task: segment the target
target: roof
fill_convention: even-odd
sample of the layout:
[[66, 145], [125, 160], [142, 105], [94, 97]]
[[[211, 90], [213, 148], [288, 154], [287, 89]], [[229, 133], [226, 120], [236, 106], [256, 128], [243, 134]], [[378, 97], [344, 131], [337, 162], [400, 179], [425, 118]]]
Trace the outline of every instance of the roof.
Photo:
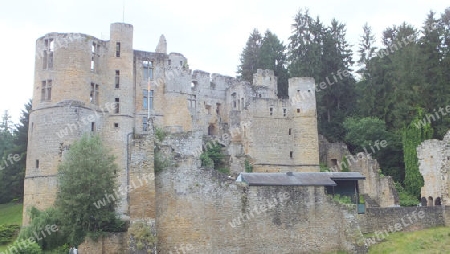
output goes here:
[[245, 182], [251, 186], [335, 186], [338, 184], [333, 180], [363, 180], [366, 178], [358, 172], [289, 172], [285, 173], [241, 173], [238, 178], [237, 181]]

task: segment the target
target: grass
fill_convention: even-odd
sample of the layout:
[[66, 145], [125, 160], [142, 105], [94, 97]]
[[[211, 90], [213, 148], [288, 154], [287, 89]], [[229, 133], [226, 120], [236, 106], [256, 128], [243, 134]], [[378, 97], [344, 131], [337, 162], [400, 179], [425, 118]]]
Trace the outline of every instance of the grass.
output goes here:
[[369, 250], [369, 254], [392, 254], [412, 254], [414, 253], [427, 254], [450, 253], [450, 227], [437, 227], [413, 232], [399, 232], [391, 234], [380, 243], [370, 246]]
[[[22, 225], [22, 218], [23, 204], [11, 203], [7, 204], [0, 204], [0, 224], [11, 224]], [[0, 252], [5, 251], [8, 247], [5, 245], [0, 245]]]

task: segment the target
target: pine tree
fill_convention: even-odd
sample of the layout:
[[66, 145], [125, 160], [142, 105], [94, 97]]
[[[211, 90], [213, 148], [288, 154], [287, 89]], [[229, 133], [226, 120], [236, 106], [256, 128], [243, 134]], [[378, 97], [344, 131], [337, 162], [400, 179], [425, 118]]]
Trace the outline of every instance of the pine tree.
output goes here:
[[238, 70], [237, 72], [242, 80], [247, 81], [251, 83], [253, 82], [253, 74], [257, 71], [259, 64], [259, 58], [262, 41], [262, 37], [258, 30], [254, 29], [250, 35], [246, 44], [246, 45], [241, 54], [240, 61], [241, 64], [238, 66]]
[[[1, 164], [4, 168], [3, 172], [0, 172], [0, 203], [6, 203], [14, 199], [21, 200], [23, 197], [24, 180], [26, 165], [26, 159], [28, 139], [29, 114], [31, 110], [31, 100], [25, 106], [20, 119], [20, 123], [16, 125], [13, 133], [11, 147], [5, 151], [5, 161], [7, 161], [8, 165]], [[12, 156], [13, 160], [8, 160], [8, 155]], [[18, 162], [13, 158], [19, 158]], [[4, 117], [4, 119], [10, 119], [5, 117]]]
[[274, 70], [274, 74], [278, 79], [278, 97], [287, 98], [288, 96], [288, 72], [286, 68], [286, 57], [285, 52], [286, 48], [276, 35], [271, 32], [267, 30], [263, 38], [258, 58], [258, 68], [263, 69], [269, 69]]

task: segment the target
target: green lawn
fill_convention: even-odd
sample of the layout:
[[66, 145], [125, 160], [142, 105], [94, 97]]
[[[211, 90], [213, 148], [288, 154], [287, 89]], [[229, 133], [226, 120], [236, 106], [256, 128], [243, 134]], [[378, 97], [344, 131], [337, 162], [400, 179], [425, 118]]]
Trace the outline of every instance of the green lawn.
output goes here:
[[[11, 204], [0, 204], [0, 224], [12, 224], [21, 225], [22, 223], [22, 218], [23, 204], [9, 203]], [[6, 250], [6, 246], [0, 246], [0, 252]]]
[[390, 235], [380, 243], [373, 245], [369, 248], [369, 254], [410, 254], [418, 253], [423, 254], [439, 254], [450, 253], [450, 227], [438, 227], [412, 232], [398, 232]]

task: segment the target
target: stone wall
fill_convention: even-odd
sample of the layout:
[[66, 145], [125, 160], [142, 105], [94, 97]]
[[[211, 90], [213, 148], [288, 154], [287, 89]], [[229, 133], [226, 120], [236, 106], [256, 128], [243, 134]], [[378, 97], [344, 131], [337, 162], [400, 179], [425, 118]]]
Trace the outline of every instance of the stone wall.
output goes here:
[[391, 232], [393, 227], [395, 229], [397, 223], [397, 228], [403, 229], [395, 231], [411, 231], [440, 226], [446, 226], [446, 219], [444, 213], [450, 207], [438, 206], [435, 207], [401, 207], [379, 208], [366, 208], [365, 214], [358, 215], [358, 219], [362, 233], [374, 233], [378, 231], [386, 231]]
[[450, 163], [450, 131], [444, 136], [443, 140], [437, 140], [435, 139], [423, 141], [417, 148], [417, 153], [419, 165], [419, 170], [424, 179], [424, 185], [421, 189], [422, 203], [424, 205], [430, 206], [443, 204], [446, 205], [450, 205], [449, 181]]
[[323, 187], [250, 187], [238, 184], [217, 172], [218, 171], [184, 167], [177, 167], [159, 173], [156, 178], [157, 198], [157, 216], [158, 252], [165, 253], [174, 253], [183, 246], [191, 246], [191, 253], [323, 253], [340, 249], [355, 253], [357, 248], [356, 241], [362, 236], [355, 224], [356, 216], [354, 207], [349, 210], [335, 203], [325, 193]]
[[85, 254], [122, 254], [129, 253], [127, 250], [128, 233], [111, 233], [104, 237], [99, 237], [98, 241], [94, 241], [86, 237], [86, 241], [78, 247], [78, 252]]

